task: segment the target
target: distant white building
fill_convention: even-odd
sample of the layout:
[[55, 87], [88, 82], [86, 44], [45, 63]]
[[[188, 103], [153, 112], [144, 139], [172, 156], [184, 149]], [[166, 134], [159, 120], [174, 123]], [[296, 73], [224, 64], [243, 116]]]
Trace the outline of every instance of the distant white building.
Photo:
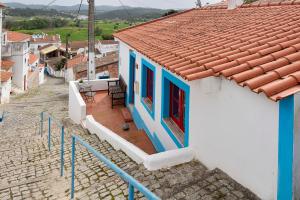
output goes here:
[[0, 69], [0, 104], [7, 103], [9, 103], [11, 88], [11, 80], [12, 74], [11, 69], [13, 62], [5, 61], [4, 63], [2, 60], [2, 56], [1, 51], [2, 44], [5, 44], [5, 37], [3, 37], [2, 26], [2, 13], [5, 6], [4, 4], [0, 3], [0, 35], [1, 43], [2, 43], [0, 46], [0, 64], [1, 62]]
[[99, 51], [102, 56], [106, 56], [108, 53], [117, 52], [119, 48], [119, 43], [118, 41], [110, 40], [99, 40], [96, 44], [95, 46], [98, 51]]
[[15, 32], [9, 31], [4, 33], [2, 42], [3, 40], [2, 51], [2, 58], [6, 60], [8, 59], [12, 61], [13, 61], [12, 74], [12, 83], [17, 87], [22, 90], [27, 90], [28, 68], [29, 70], [29, 46], [30, 38], [31, 36], [26, 34]]
[[39, 49], [47, 45], [52, 45], [58, 48], [61, 46], [61, 40], [60, 35], [56, 34], [57, 35], [50, 35], [43, 33], [39, 34], [36, 34], [31, 36], [30, 43], [30, 51], [36, 55], [40, 54], [39, 53]]

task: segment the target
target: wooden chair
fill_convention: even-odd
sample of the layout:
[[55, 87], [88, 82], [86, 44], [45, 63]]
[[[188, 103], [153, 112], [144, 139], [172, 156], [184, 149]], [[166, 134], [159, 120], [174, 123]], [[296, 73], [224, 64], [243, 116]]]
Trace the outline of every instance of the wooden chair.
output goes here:
[[[108, 95], [112, 95], [112, 108], [115, 106], [113, 105], [124, 104], [122, 105], [126, 106], [126, 94], [127, 86], [122, 76], [120, 74], [119, 80], [109, 81], [108, 82]], [[111, 83], [114, 83], [112, 86]]]

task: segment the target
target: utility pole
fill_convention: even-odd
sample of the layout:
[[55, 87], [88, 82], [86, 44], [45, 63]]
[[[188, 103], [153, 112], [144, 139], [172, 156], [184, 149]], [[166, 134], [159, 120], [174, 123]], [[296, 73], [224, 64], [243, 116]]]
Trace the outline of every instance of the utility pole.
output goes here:
[[66, 58], [69, 59], [70, 59], [69, 52], [69, 39], [71, 35], [69, 32], [66, 36]]
[[88, 18], [88, 70], [87, 77], [88, 75], [88, 80], [94, 80], [95, 78], [95, 39], [94, 28], [95, 10], [95, 0], [88, 0], [89, 5]]
[[202, 6], [201, 0], [197, 0], [196, 5], [197, 7], [201, 8]]

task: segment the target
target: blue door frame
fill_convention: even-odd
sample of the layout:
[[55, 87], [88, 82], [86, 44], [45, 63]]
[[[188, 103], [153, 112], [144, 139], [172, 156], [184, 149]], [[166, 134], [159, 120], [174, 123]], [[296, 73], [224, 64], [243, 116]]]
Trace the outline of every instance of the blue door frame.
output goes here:
[[283, 99], [279, 103], [279, 126], [278, 161], [278, 177], [277, 196], [277, 200], [293, 200], [293, 160], [294, 130], [294, 96], [292, 95]]
[[134, 88], [135, 74], [135, 70], [136, 56], [134, 52], [130, 52], [129, 57], [129, 82], [128, 95], [128, 99], [127, 97], [128, 101], [127, 104], [134, 104], [135, 95], [134, 92]]

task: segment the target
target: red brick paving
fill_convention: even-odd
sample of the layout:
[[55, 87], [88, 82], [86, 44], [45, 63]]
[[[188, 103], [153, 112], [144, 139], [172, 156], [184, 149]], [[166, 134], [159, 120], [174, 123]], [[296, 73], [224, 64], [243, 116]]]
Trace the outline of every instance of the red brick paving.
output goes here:
[[123, 138], [135, 145], [147, 153], [152, 154], [157, 153], [153, 145], [147, 135], [143, 130], [138, 130], [136, 126], [133, 122], [128, 123], [130, 127], [129, 131], [123, 131], [122, 127], [125, 121], [120, 110], [125, 107], [121, 106], [115, 106], [113, 110], [111, 107], [111, 100], [110, 96], [108, 96], [106, 91], [101, 91], [96, 94], [95, 98], [95, 102], [86, 102], [87, 106], [87, 115], [92, 115], [96, 121], [100, 123], [113, 131]]

